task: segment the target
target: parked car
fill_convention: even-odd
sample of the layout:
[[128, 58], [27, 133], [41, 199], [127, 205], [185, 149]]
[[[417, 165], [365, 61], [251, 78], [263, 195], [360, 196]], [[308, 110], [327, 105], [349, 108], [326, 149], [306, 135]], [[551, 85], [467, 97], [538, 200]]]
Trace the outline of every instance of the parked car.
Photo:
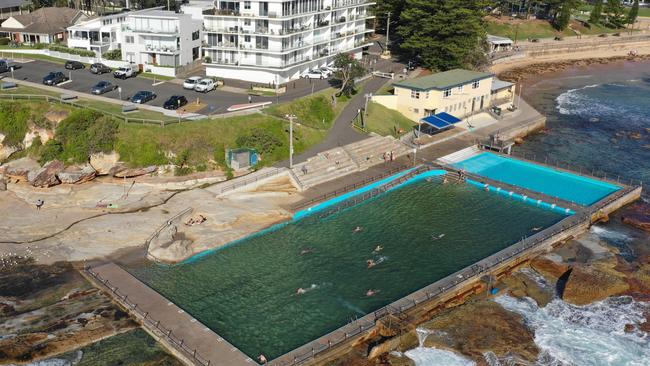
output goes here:
[[194, 89], [195, 91], [206, 93], [215, 89], [215, 81], [209, 78], [204, 78], [199, 81], [196, 85]]
[[308, 70], [301, 75], [302, 78], [313, 79], [325, 79], [326, 77], [325, 73], [324, 75], [320, 70]]
[[329, 68], [330, 67], [324, 66], [318, 69], [318, 71], [319, 71], [325, 75], [327, 77], [329, 77], [333, 75], [334, 73], [334, 71]]
[[111, 68], [101, 63], [95, 63], [90, 66], [90, 72], [94, 74], [98, 74], [99, 75], [104, 73], [108, 73], [113, 72]]
[[192, 76], [184, 81], [183, 86], [184, 89], [194, 90], [195, 87], [202, 78], [203, 77], [197, 76]]
[[85, 68], [85, 65], [82, 63], [78, 61], [68, 60], [65, 64], [65, 69], [72, 70], [81, 69]]
[[332, 75], [341, 69], [338, 68], [333, 66], [325, 66], [324, 68], [330, 71]]
[[154, 92], [148, 91], [138, 91], [136, 94], [131, 97], [130, 101], [134, 103], [143, 104], [156, 98], [156, 94]]
[[165, 109], [174, 110], [186, 105], [188, 101], [185, 96], [177, 95], [172, 95], [168, 100], [164, 102], [163, 106]]
[[137, 65], [133, 64], [129, 64], [118, 68], [119, 69], [115, 70], [113, 74], [115, 78], [125, 79], [136, 76], [139, 70]]
[[91, 89], [91, 93], [97, 95], [103, 94], [117, 89], [119, 87], [118, 86], [108, 81], [100, 81]]
[[21, 68], [21, 65], [7, 60], [0, 60], [0, 73], [18, 69]]
[[69, 80], [69, 78], [62, 72], [50, 72], [50, 73], [46, 75], [43, 79], [43, 84], [53, 86]]

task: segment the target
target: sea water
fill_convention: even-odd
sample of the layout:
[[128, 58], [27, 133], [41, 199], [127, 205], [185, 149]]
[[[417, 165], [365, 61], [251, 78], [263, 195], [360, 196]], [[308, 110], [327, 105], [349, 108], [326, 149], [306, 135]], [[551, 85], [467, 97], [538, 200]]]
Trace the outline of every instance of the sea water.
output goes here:
[[[499, 196], [468, 185], [421, 181], [389, 192], [374, 199], [323, 219], [315, 215], [290, 224], [278, 230], [253, 237], [189, 263], [173, 266], [150, 265], [128, 267], [132, 273], [250, 356], [265, 355], [270, 359], [281, 355], [434, 282], [535, 233], [535, 227], [547, 227], [562, 219], [563, 215]], [[366, 260], [372, 260], [379, 264], [369, 269]], [[365, 296], [369, 289], [377, 291], [375, 296]], [[299, 287], [305, 292], [296, 294]]]

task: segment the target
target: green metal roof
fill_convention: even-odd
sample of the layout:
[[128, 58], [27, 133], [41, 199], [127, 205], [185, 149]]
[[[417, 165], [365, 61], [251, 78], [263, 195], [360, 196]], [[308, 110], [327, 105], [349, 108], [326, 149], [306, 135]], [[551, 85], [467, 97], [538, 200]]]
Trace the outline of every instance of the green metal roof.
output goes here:
[[442, 90], [457, 86], [492, 77], [494, 74], [489, 73], [458, 69], [455, 69], [447, 71], [421, 77], [401, 81], [393, 84], [395, 87], [399, 87], [418, 90], [432, 90], [430, 89]]

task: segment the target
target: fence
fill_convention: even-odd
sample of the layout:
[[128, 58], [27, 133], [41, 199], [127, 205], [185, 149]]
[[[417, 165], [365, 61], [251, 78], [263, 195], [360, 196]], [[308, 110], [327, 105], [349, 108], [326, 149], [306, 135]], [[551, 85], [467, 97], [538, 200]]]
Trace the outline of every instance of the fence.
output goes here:
[[0, 99], [19, 100], [42, 100], [51, 103], [57, 102], [61, 104], [64, 104], [83, 109], [89, 109], [110, 117], [123, 121], [126, 123], [145, 124], [157, 125], [163, 127], [172, 124], [192, 121], [195, 119], [188, 119], [180, 117], [177, 119], [162, 120], [138, 118], [121, 115], [113, 113], [84, 104], [77, 103], [71, 100], [65, 100], [59, 97], [44, 95], [22, 94], [0, 94]]
[[247, 185], [279, 174], [286, 170], [283, 168], [271, 168], [264, 172], [260, 171], [253, 173], [248, 177], [244, 179], [235, 179], [229, 184], [227, 184], [220, 188], [220, 195], [225, 193]]
[[176, 349], [189, 359], [203, 366], [210, 366], [211, 361], [201, 356], [196, 350], [191, 348], [181, 339], [176, 338], [171, 329], [165, 327], [137, 305], [129, 300], [127, 295], [121, 292], [116, 286], [112, 286], [107, 279], [103, 279], [98, 273], [92, 271], [91, 267], [87, 266], [83, 270], [94, 278], [100, 284], [108, 289], [114, 295], [113, 297], [133, 314], [141, 321], [143, 325], [147, 327], [166, 340]]

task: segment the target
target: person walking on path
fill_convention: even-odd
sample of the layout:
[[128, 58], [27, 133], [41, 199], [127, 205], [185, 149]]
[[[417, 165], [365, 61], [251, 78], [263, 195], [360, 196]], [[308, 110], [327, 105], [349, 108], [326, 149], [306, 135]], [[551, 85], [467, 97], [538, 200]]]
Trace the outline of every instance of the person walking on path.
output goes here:
[[252, 96], [250, 95], [248, 95], [248, 102], [249, 104], [252, 103]]
[[39, 210], [40, 210], [43, 205], [44, 205], [44, 201], [41, 199], [37, 199], [35, 204], [38, 211]]

